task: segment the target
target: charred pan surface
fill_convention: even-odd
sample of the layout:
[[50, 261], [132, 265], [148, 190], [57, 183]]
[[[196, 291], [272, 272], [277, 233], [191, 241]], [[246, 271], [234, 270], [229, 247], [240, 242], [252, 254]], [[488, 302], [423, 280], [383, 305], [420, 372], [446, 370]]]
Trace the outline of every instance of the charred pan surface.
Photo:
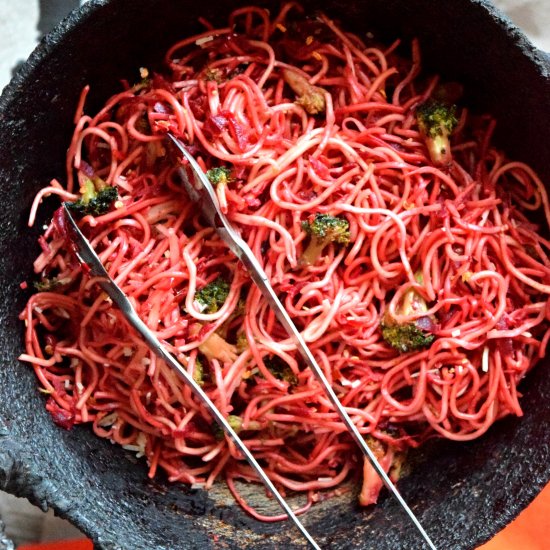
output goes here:
[[[194, 31], [198, 15], [220, 20], [219, 4], [152, 0], [145, 6], [132, 0], [93, 0], [63, 22], [42, 43], [0, 99], [0, 180], [4, 197], [0, 228], [0, 361], [0, 487], [26, 498], [44, 508], [51, 507], [84, 530], [101, 549], [254, 548], [302, 548], [302, 540], [285, 524], [260, 524], [241, 512], [222, 486], [209, 494], [147, 479], [145, 467], [124, 451], [94, 437], [86, 427], [65, 432], [52, 423], [37, 392], [32, 370], [16, 362], [24, 338], [17, 315], [27, 299], [18, 282], [29, 277], [36, 235], [26, 231], [26, 218], [33, 195], [41, 184], [64, 173], [64, 152], [71, 136], [73, 111], [83, 84], [92, 83], [91, 110], [118, 88], [120, 78], [134, 73], [140, 65], [153, 68], [171, 42]], [[379, 0], [347, 1], [304, 2], [310, 12], [320, 7], [341, 20], [351, 31], [373, 30], [382, 38], [419, 35], [429, 66], [465, 84], [471, 105], [491, 112], [498, 118], [500, 143], [508, 152], [532, 165], [546, 181], [550, 181], [550, 150], [540, 145], [550, 141], [550, 81], [548, 60], [525, 41], [520, 32], [483, 1], [434, 3], [430, 0]], [[550, 380], [542, 363], [523, 384], [525, 418], [501, 421], [481, 440], [464, 445], [440, 441], [412, 455], [412, 472], [398, 485], [439, 548], [468, 550], [483, 542], [510, 521], [532, 500], [550, 477], [550, 423], [540, 420], [550, 415]], [[419, 549], [417, 536], [397, 506], [386, 494], [375, 509], [359, 510], [351, 498], [332, 499], [315, 507], [305, 518], [306, 525], [324, 548]], [[250, 487], [246, 498], [261, 499], [263, 490]]]

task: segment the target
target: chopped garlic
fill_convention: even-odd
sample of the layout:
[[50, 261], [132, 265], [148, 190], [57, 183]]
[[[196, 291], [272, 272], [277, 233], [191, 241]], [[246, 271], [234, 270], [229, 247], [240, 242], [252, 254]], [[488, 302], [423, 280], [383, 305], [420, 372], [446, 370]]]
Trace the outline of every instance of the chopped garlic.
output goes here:
[[147, 442], [147, 438], [145, 434], [141, 431], [136, 438], [136, 443], [139, 449], [136, 455], [137, 459], [145, 455], [146, 446]]
[[357, 379], [353, 381], [351, 381], [347, 379], [341, 379], [341, 382], [342, 386], [348, 386], [354, 389], [358, 387], [359, 386], [361, 382]]
[[489, 351], [490, 351], [488, 347], [485, 347], [483, 351], [482, 360], [482, 371], [484, 372], [488, 372], [489, 368]]
[[100, 420], [99, 420], [97, 424], [102, 427], [109, 427], [113, 425], [116, 421], [118, 418], [118, 416], [116, 412], [112, 412], [104, 417]]
[[210, 35], [196, 40], [195, 43], [198, 46], [202, 46], [202, 45], [214, 40], [214, 36]]

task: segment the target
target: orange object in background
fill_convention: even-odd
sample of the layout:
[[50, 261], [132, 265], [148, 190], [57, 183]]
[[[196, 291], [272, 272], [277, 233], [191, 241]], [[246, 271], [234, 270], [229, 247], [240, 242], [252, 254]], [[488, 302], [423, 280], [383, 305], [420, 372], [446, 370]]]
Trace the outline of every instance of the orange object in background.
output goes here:
[[18, 550], [93, 550], [93, 545], [91, 541], [87, 539], [77, 539], [79, 540], [59, 541], [37, 544], [19, 546]]
[[[546, 550], [550, 547], [548, 540], [550, 529], [550, 484], [548, 484], [527, 509], [522, 512], [519, 517], [487, 543], [476, 550]], [[92, 542], [86, 539], [63, 541], [34, 545], [20, 545], [19, 550], [93, 550]]]
[[509, 525], [486, 544], [478, 548], [478, 550], [547, 550], [550, 546], [549, 542], [550, 524], [550, 485], [549, 483], [530, 505]]

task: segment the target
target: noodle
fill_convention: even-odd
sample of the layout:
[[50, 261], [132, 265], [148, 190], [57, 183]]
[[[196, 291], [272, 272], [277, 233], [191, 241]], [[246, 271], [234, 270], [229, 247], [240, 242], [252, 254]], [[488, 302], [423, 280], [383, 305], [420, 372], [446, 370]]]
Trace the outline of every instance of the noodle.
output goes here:
[[[306, 19], [297, 4], [287, 4], [272, 21], [260, 7], [241, 8], [231, 14], [228, 28], [208, 30], [173, 46], [166, 57], [168, 72], [163, 76], [142, 69], [143, 80], [112, 97], [94, 118], [85, 114], [86, 86], [77, 107], [75, 133], [68, 150], [66, 190], [56, 181], [38, 193], [31, 212], [31, 226], [42, 198], [51, 194], [75, 202], [77, 185], [115, 186], [119, 197], [105, 214], [82, 216], [80, 223], [110, 274], [130, 298], [141, 318], [198, 381], [224, 415], [231, 415], [246, 443], [278, 487], [308, 494], [304, 511], [320, 498], [319, 493], [363, 473], [362, 504], [375, 502], [381, 485], [368, 464], [364, 466], [341, 421], [262, 296], [233, 255], [187, 199], [178, 180], [178, 164], [162, 134], [168, 129], [181, 137], [204, 170], [227, 169], [216, 189], [221, 206], [263, 265], [275, 289], [349, 413], [393, 479], [397, 479], [404, 452], [434, 436], [463, 441], [482, 436], [496, 420], [510, 414], [522, 416], [517, 385], [544, 353], [549, 336], [550, 242], [542, 236], [550, 219], [546, 188], [529, 166], [508, 160], [490, 144], [495, 121], [462, 110], [452, 140], [452, 162], [442, 166], [431, 161], [415, 115], [418, 106], [446, 89], [437, 79], [421, 76], [419, 46], [413, 43], [412, 63], [396, 56], [397, 43], [386, 50], [343, 31], [328, 18]], [[218, 434], [206, 410], [168, 367], [149, 350], [74, 257], [57, 213], [40, 240], [42, 251], [33, 266], [43, 285], [20, 314], [26, 325], [24, 361], [32, 363], [54, 422], [66, 428], [90, 422], [95, 433], [147, 458], [151, 478], [163, 469], [171, 480], [210, 488], [218, 478], [225, 478], [238, 503], [257, 518], [276, 521], [253, 510], [240, 495], [235, 480], [257, 480], [254, 473], [228, 440]], [[349, 223], [350, 244], [331, 243], [311, 263], [303, 260], [310, 238], [303, 227], [317, 214], [330, 214]], [[395, 350], [381, 332], [388, 315], [396, 324], [422, 323], [431, 343], [412, 350]], [[227, 281], [227, 293], [219, 309], [205, 310], [198, 297], [208, 283]], [[425, 311], [403, 312], [402, 303], [409, 298], [426, 304]], [[314, 95], [297, 97], [300, 85]]]

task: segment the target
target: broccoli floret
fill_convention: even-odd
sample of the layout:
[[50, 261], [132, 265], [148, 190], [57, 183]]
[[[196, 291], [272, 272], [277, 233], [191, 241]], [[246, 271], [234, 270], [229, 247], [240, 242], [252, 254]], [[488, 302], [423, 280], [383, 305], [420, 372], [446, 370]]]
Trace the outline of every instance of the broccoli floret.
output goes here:
[[229, 283], [219, 276], [215, 280], [208, 284], [200, 290], [196, 292], [195, 299], [200, 305], [203, 311], [210, 313], [216, 313], [223, 305], [228, 296], [230, 287]]
[[424, 138], [432, 161], [437, 165], [448, 165], [452, 159], [450, 143], [450, 136], [455, 128], [458, 121], [456, 117], [456, 105], [449, 106], [434, 100], [430, 100], [417, 107], [416, 116], [420, 131]]
[[40, 292], [46, 292], [68, 285], [73, 281], [70, 277], [62, 278], [52, 277], [54, 278], [43, 278], [42, 280], [33, 282], [33, 285], [36, 290]]
[[87, 215], [98, 216], [107, 212], [118, 197], [118, 192], [117, 188], [110, 186], [104, 186], [98, 190], [91, 179], [86, 179], [80, 189], [81, 193], [81, 198], [77, 201], [67, 204], [68, 208], [74, 213], [81, 216]]
[[292, 386], [296, 385], [298, 381], [297, 377], [292, 370], [289, 365], [284, 362], [280, 357], [275, 355], [271, 357], [267, 357], [263, 358], [264, 363], [266, 367], [275, 378], [288, 382]]
[[202, 363], [198, 357], [195, 360], [193, 375], [192, 375], [194, 380], [199, 386], [203, 386], [204, 384], [204, 371]]
[[434, 336], [425, 332], [414, 323], [410, 323], [402, 325], [392, 323], [392, 320], [385, 317], [382, 323], [382, 335], [385, 341], [401, 353], [405, 353], [428, 346], [433, 342]]
[[212, 168], [207, 171], [206, 175], [212, 184], [217, 185], [224, 185], [234, 180], [232, 176], [231, 169], [222, 165], [221, 167]]
[[310, 241], [308, 246], [302, 255], [301, 260], [302, 264], [311, 265], [315, 263], [325, 247], [332, 242], [343, 244], [348, 244], [350, 239], [349, 226], [349, 222], [344, 218], [335, 217], [328, 214], [322, 214], [318, 213], [312, 221], [306, 221], [302, 222], [302, 227], [310, 236]]
[[[241, 432], [242, 424], [242, 417], [235, 415], [228, 415], [227, 420], [232, 429], [237, 433]], [[213, 423], [212, 428], [215, 438], [219, 441], [223, 440], [225, 433], [224, 431], [217, 423]]]
[[[228, 415], [227, 420], [232, 429], [237, 433], [242, 432], [242, 426], [243, 420], [241, 416], [235, 415]], [[224, 440], [225, 432], [215, 421], [212, 425], [212, 429], [215, 438], [219, 441]], [[260, 422], [252, 420], [248, 422], [247, 431], [252, 431], [261, 430], [262, 426]]]
[[[429, 333], [423, 328], [426, 324], [431, 325], [431, 321], [428, 317], [420, 318], [407, 324], [399, 324], [387, 312], [383, 318], [381, 324], [381, 328], [383, 339], [392, 347], [402, 353], [405, 353], [428, 346], [434, 341], [434, 335]], [[396, 313], [403, 316], [427, 312], [428, 308], [427, 303], [419, 293], [413, 289], [409, 289], [404, 295], [401, 301], [396, 308]], [[418, 282], [422, 284], [422, 277], [421, 273], [417, 273], [415, 277]], [[429, 323], [420, 322], [427, 319]]]
[[223, 74], [221, 70], [217, 68], [215, 68], [207, 67], [204, 72], [204, 77], [206, 81], [214, 81], [219, 84], [223, 82]]

